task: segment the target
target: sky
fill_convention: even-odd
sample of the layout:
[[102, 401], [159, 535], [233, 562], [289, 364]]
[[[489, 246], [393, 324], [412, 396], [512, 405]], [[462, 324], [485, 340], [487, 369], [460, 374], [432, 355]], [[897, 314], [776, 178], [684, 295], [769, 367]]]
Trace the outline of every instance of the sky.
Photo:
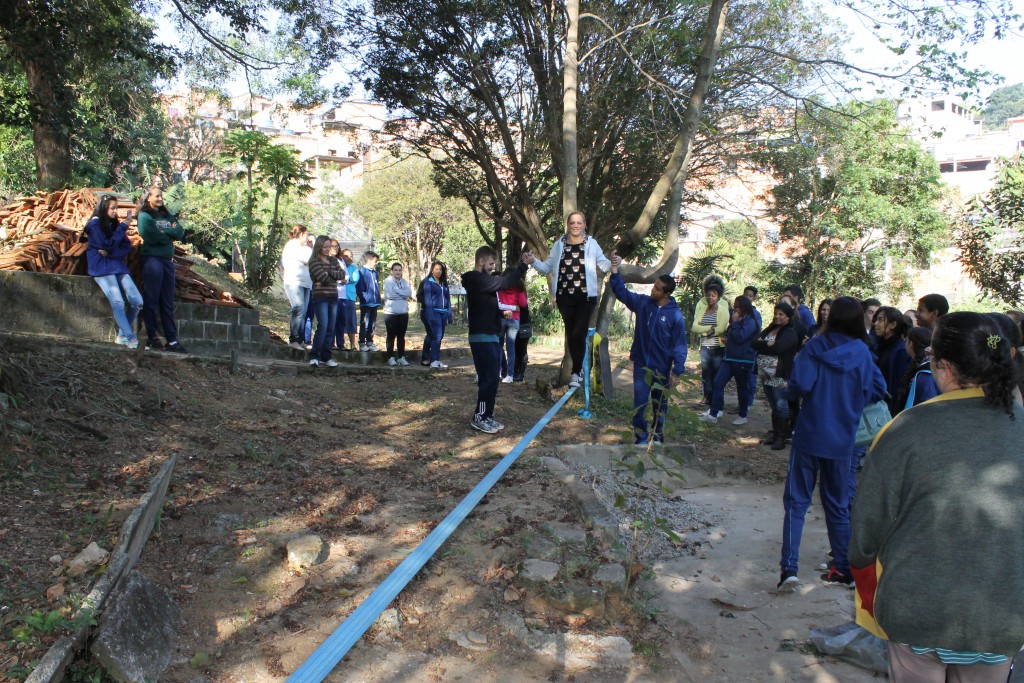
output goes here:
[[[981, 68], [1003, 77], [1003, 82], [996, 84], [991, 84], [980, 87], [978, 95], [968, 100], [968, 104], [981, 107], [985, 100], [996, 88], [1024, 82], [1024, 36], [1017, 31], [1000, 40], [989, 38], [968, 46], [948, 46], [948, 48], [967, 52], [966, 67]], [[851, 55], [857, 50], [857, 63], [871, 67], [878, 67], [893, 64], [894, 55], [873, 36], [853, 13], [841, 8], [834, 8], [833, 15], [850, 29], [847, 53]], [[1015, 3], [1015, 10], [1024, 14], [1024, 1]]]

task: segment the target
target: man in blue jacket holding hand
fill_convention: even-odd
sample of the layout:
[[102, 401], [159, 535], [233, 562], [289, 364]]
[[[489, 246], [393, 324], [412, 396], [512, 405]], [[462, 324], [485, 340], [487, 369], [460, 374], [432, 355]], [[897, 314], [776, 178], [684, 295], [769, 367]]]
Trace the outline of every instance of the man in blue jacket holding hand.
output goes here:
[[645, 414], [649, 399], [652, 407], [651, 423], [654, 427], [653, 441], [661, 443], [664, 439], [663, 432], [667, 406], [664, 389], [651, 388], [656, 383], [664, 387], [673, 388], [678, 376], [684, 374], [687, 351], [686, 324], [678, 305], [671, 295], [675, 288], [675, 281], [667, 275], [660, 276], [653, 285], [650, 296], [629, 292], [618, 270], [623, 259], [612, 251], [610, 285], [617, 299], [636, 314], [634, 339], [630, 352], [630, 359], [634, 364], [634, 411], [632, 424], [637, 445], [646, 445], [649, 439], [648, 423]]

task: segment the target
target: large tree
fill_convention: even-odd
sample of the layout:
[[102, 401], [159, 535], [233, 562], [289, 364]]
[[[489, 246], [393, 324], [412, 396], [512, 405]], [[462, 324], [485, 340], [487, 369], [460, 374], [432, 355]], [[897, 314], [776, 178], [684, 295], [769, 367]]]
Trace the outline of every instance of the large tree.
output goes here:
[[987, 295], [993, 295], [1016, 306], [1024, 306], [1024, 157], [1018, 156], [1000, 161], [996, 184], [988, 194], [975, 200], [961, 220], [954, 240], [961, 251], [960, 260], [967, 271]]
[[880, 287], [884, 273], [888, 272], [886, 288], [903, 281], [894, 276], [905, 266], [926, 264], [933, 250], [949, 238], [949, 223], [940, 206], [943, 195], [937, 162], [896, 123], [894, 103], [879, 100], [869, 104], [850, 104], [837, 111], [808, 106], [797, 112], [792, 127], [757, 141], [754, 158], [777, 182], [767, 194], [770, 216], [780, 227], [779, 239], [796, 270], [794, 274], [812, 301], [818, 297]]
[[[315, 78], [337, 55], [338, 31], [319, 2], [308, 0], [172, 0], [168, 6], [181, 29], [189, 31], [172, 47], [155, 41], [155, 18], [147, 18], [145, 12], [164, 7], [141, 0], [105, 0], [101, 2], [82, 2], [78, 0], [23, 0], [5, 3], [0, 11], [0, 63], [25, 79], [29, 107], [27, 114], [32, 130], [38, 185], [49, 190], [71, 183], [75, 160], [74, 135], [80, 127], [78, 113], [88, 95], [80, 84], [91, 84], [106, 96], [94, 103], [112, 113], [129, 109], [119, 121], [139, 120], [140, 105], [127, 90], [141, 74], [151, 91], [156, 78], [169, 75], [173, 66], [183, 61], [208, 67], [226, 64], [242, 67], [248, 76], [273, 72], [279, 74], [280, 82], [305, 96], [308, 104], [327, 95]], [[265, 53], [247, 47], [262, 35], [274, 36], [284, 48]], [[278, 23], [270, 28], [267, 17], [278, 17]]]

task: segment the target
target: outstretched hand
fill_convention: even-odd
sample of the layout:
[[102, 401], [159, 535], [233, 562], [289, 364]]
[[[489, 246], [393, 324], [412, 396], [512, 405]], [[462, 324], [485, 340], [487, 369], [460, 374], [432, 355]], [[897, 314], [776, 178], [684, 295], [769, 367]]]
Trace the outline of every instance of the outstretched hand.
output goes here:
[[610, 260], [611, 264], [611, 273], [617, 273], [620, 266], [622, 262], [622, 258], [618, 255], [616, 251], [612, 251]]

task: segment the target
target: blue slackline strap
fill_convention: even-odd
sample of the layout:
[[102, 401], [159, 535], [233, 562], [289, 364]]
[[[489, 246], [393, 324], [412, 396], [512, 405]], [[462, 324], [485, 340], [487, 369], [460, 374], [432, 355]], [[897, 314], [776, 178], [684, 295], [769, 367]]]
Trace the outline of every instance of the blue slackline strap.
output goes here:
[[571, 388], [559, 400], [517, 444], [438, 525], [372, 593], [339, 626], [288, 679], [287, 683], [321, 683], [387, 607], [450, 536], [480, 501], [574, 393], [575, 388]]
[[596, 332], [595, 328], [589, 328], [586, 343], [583, 367], [584, 373], [584, 381], [585, 405], [583, 409], [578, 410], [578, 415], [584, 419], [589, 419], [593, 416], [590, 410], [590, 384], [591, 380], [592, 350], [593, 343], [592, 342]]

